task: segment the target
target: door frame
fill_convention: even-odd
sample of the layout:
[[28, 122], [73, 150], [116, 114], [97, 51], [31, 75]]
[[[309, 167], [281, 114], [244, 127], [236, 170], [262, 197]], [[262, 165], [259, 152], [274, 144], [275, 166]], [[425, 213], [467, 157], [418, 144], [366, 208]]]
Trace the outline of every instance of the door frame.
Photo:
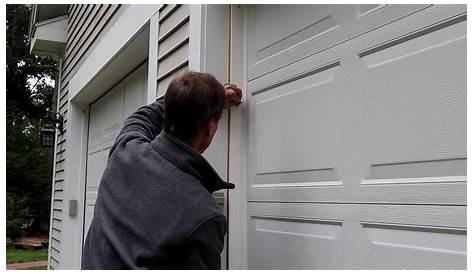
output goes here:
[[247, 90], [246, 86], [247, 80], [247, 5], [233, 5], [232, 12], [232, 64], [231, 68], [232, 74], [232, 81], [240, 86], [242, 90], [242, 104], [238, 107], [232, 109], [231, 122], [230, 155], [230, 181], [235, 183], [237, 187], [230, 192], [230, 222], [229, 233], [233, 233], [234, 237], [230, 237], [230, 269], [248, 269], [247, 256], [247, 222], [248, 218], [247, 201], [248, 178], [247, 174], [248, 120]]
[[[247, 184], [246, 179], [247, 151], [241, 148], [247, 148], [247, 115], [246, 95], [247, 67], [247, 32], [246, 5], [232, 5], [232, 53], [231, 81], [242, 88], [243, 97], [241, 106], [231, 109], [230, 167], [229, 176], [230, 182], [236, 183], [236, 188], [229, 191], [229, 198], [225, 197], [224, 207], [230, 200], [229, 209], [229, 258], [229, 269], [247, 269]], [[227, 56], [217, 52], [213, 52], [213, 56], [207, 56], [207, 47], [210, 45], [227, 48], [228, 44], [227, 27], [222, 27], [228, 25], [228, 16], [224, 19], [218, 16], [220, 20], [205, 20], [211, 15], [228, 14], [229, 5], [222, 5], [212, 6], [211, 10], [207, 4], [190, 5], [190, 35], [189, 66], [190, 70], [206, 72], [221, 71], [224, 64], [213, 64], [209, 62], [210, 58], [217, 58], [221, 60], [227, 60]], [[212, 35], [210, 33], [209, 29], [213, 30]]]

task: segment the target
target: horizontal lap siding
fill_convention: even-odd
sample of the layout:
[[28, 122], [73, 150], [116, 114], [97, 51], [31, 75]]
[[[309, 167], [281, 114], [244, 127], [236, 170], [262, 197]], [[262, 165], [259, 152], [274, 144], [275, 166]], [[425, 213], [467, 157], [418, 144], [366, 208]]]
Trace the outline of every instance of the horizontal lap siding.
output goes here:
[[189, 5], [163, 5], [160, 9], [158, 48], [158, 58], [157, 63], [158, 67], [157, 80], [157, 96], [163, 94], [171, 80], [181, 74], [188, 69], [189, 57]]
[[69, 99], [68, 96], [68, 85], [71, 78], [87, 57], [100, 34], [104, 32], [108, 24], [119, 9], [121, 5], [97, 5], [70, 5], [68, 9], [68, 20], [66, 50], [64, 56], [61, 69], [59, 97], [57, 108], [58, 112], [63, 115], [65, 124], [63, 133], [57, 135], [56, 158], [52, 198], [51, 227], [50, 231], [51, 237], [49, 260], [50, 269], [56, 269], [61, 268], [61, 243], [63, 236], [64, 203], [64, 187], [66, 183], [64, 178], [66, 165], [67, 128], [68, 124], [67, 116]]

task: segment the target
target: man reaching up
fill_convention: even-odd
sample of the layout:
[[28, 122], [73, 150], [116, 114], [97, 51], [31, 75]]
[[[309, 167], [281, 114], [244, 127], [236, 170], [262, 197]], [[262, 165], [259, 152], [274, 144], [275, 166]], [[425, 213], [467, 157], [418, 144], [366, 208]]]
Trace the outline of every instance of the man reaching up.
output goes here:
[[224, 109], [241, 103], [242, 92], [237, 86], [230, 84], [223, 85], [213, 76], [206, 73], [188, 72], [170, 83], [164, 97], [149, 105], [140, 108], [128, 118], [110, 151], [107, 165], [101, 179], [92, 222], [84, 245], [82, 269], [220, 269], [220, 256], [226, 231], [226, 220], [212, 196], [212, 192], [222, 189], [234, 188], [233, 184], [223, 181], [209, 164], [201, 155], [207, 148], [211, 142]]

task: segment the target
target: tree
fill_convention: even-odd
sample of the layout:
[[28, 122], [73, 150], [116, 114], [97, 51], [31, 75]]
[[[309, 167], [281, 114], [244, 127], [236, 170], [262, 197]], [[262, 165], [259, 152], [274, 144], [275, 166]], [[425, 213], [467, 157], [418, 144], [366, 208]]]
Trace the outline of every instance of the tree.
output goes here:
[[29, 21], [31, 9], [28, 5], [6, 5], [7, 20], [6, 25], [7, 61], [6, 82], [7, 115], [6, 128], [6, 160], [7, 206], [8, 210], [7, 219], [7, 236], [15, 238], [21, 228], [27, 232], [48, 232], [50, 208], [51, 184], [51, 174], [46, 156], [47, 150], [40, 145], [40, 131], [48, 112], [52, 109], [54, 82], [56, 78], [57, 69], [55, 60], [48, 57], [33, 55], [29, 54], [29, 45], [28, 41]]

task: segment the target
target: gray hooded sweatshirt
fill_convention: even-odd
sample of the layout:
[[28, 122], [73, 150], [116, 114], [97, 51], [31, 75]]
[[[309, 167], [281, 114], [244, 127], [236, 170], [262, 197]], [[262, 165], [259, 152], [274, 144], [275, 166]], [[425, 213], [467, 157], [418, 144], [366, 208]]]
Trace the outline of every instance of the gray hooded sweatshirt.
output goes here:
[[109, 153], [108, 162], [101, 179], [93, 217], [84, 245], [82, 264], [82, 269], [220, 269], [220, 254], [223, 248], [224, 236], [226, 232], [226, 219], [210, 193], [220, 189], [234, 188], [233, 184], [224, 182], [205, 159], [189, 146], [177, 138], [161, 131], [164, 106], [162, 99], [149, 105], [140, 108], [128, 118]]

